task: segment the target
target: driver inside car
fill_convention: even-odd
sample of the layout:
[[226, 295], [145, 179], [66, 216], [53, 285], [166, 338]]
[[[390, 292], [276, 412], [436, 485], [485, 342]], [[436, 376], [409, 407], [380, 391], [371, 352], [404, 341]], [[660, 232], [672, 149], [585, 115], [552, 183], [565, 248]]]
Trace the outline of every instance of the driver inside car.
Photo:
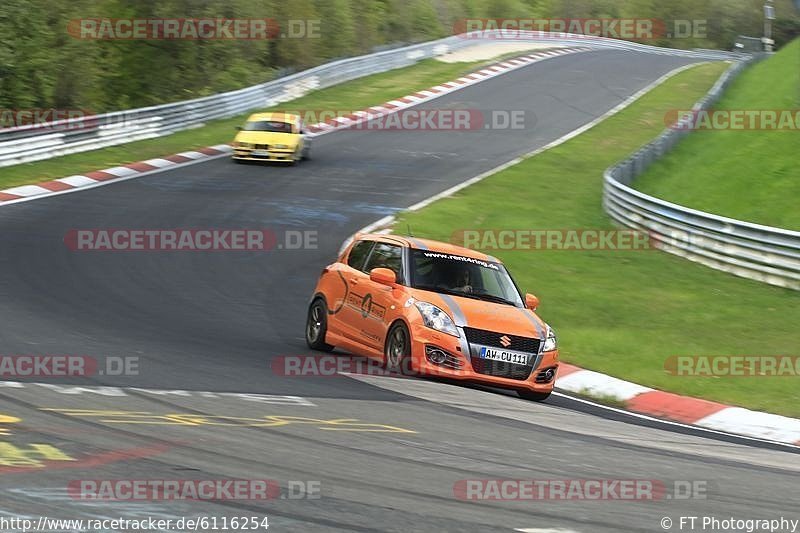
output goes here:
[[451, 288], [453, 290], [460, 291], [466, 293], [471, 293], [473, 289], [470, 280], [471, 276], [469, 268], [456, 268], [454, 271], [453, 282]]

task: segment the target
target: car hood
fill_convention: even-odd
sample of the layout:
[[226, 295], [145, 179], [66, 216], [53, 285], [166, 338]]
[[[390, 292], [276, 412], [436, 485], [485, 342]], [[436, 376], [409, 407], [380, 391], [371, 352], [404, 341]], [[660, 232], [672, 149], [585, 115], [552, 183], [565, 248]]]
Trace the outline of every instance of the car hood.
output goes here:
[[257, 144], [284, 144], [288, 146], [293, 147], [297, 145], [299, 138], [299, 134], [271, 132], [249, 131], [240, 131], [236, 136], [234, 140], [237, 142], [243, 142]]
[[506, 334], [544, 339], [546, 335], [546, 324], [531, 310], [476, 299], [424, 291], [416, 289], [412, 291], [415, 299], [431, 303], [442, 309], [450, 315], [457, 326], [487, 330]]

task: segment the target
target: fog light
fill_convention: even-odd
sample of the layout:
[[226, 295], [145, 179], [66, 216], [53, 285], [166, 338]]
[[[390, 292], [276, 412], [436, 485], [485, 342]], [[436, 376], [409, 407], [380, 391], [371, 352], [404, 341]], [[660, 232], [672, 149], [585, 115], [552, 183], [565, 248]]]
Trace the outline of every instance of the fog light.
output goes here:
[[426, 358], [429, 362], [438, 366], [443, 366], [458, 369], [462, 367], [463, 363], [461, 359], [435, 346], [427, 345], [426, 344], [425, 349]]
[[549, 383], [555, 379], [557, 367], [551, 367], [541, 371], [536, 374], [535, 382], [540, 384]]
[[426, 352], [427, 357], [429, 361], [435, 364], [440, 365], [446, 361], [447, 355], [442, 351], [438, 349], [434, 348], [429, 348]]

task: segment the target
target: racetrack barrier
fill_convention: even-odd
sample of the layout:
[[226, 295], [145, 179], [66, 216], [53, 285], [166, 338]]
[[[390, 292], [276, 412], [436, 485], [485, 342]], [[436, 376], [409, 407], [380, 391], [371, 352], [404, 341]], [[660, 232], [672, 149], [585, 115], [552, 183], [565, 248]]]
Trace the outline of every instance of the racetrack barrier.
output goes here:
[[[652, 163], [672, 150], [677, 143], [691, 132], [688, 116], [680, 119], [674, 126], [667, 129], [657, 138], [625, 160], [606, 170], [604, 177], [603, 207], [616, 223], [631, 229], [648, 232], [658, 248], [713, 268], [739, 276], [786, 288], [800, 290], [800, 232], [751, 223], [708, 213], [671, 203], [635, 190], [631, 185]], [[718, 102], [725, 89], [750, 64], [765, 57], [759, 54], [734, 63], [703, 98], [693, 106], [692, 112], [709, 110]]]
[[[255, 86], [186, 101], [142, 108], [81, 117], [77, 128], [69, 120], [25, 125], [0, 129], [0, 167], [46, 159], [140, 140], [160, 137], [179, 131], [201, 126], [210, 120], [233, 117], [254, 110], [268, 108], [297, 98], [311, 91], [324, 88], [365, 76], [411, 65], [423, 59], [435, 57], [457, 50], [481, 44], [481, 40], [452, 36], [443, 39], [335, 61]], [[655, 47], [627, 41], [562, 33], [534, 32], [520, 38], [518, 31], [513, 41], [554, 46], [581, 46], [599, 49], [618, 49], [712, 60], [738, 58], [743, 56], [730, 52], [707, 50], [679, 50]], [[489, 38], [483, 42], [502, 42], [502, 33]]]

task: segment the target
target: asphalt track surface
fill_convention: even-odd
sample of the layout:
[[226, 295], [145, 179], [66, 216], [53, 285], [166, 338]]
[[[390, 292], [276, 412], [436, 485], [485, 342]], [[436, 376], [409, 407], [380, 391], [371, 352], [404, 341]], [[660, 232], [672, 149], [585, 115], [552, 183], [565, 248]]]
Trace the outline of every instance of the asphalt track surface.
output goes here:
[[[346, 237], [365, 225], [551, 141], [597, 117], [664, 74], [692, 60], [623, 51], [596, 51], [556, 57], [430, 101], [423, 107], [527, 110], [525, 130], [444, 132], [338, 132], [315, 139], [312, 160], [291, 168], [233, 164], [225, 157], [104, 187], [0, 208], [0, 322], [0, 354], [80, 354], [98, 358], [138, 356], [138, 375], [48, 380], [46, 386], [28, 383], [0, 386], [0, 414], [20, 419], [0, 426], [0, 462], [19, 452], [28, 467], [0, 467], [0, 515], [67, 518], [169, 516], [269, 516], [272, 531], [508, 531], [518, 528], [554, 528], [580, 532], [661, 531], [661, 517], [690, 516], [773, 518], [797, 514], [798, 455], [766, 446], [611, 415], [561, 396], [537, 405], [503, 393], [418, 380], [350, 377], [288, 378], [273, 372], [271, 364], [278, 356], [309, 354], [302, 337], [306, 306], [317, 275]], [[245, 228], [318, 232], [318, 248], [250, 253], [70, 252], [62, 240], [69, 229]], [[669, 488], [675, 480], [706, 483], [706, 498], [647, 501], [464, 501], [454, 496], [454, 483], [477, 478], [658, 480]], [[78, 502], [65, 492], [71, 479], [214, 479], [218, 478], [265, 478], [280, 481], [284, 497], [272, 501], [174, 502]], [[320, 499], [287, 499], [288, 481], [320, 481]], [[48, 444], [65, 457], [32, 453], [34, 444]]]

